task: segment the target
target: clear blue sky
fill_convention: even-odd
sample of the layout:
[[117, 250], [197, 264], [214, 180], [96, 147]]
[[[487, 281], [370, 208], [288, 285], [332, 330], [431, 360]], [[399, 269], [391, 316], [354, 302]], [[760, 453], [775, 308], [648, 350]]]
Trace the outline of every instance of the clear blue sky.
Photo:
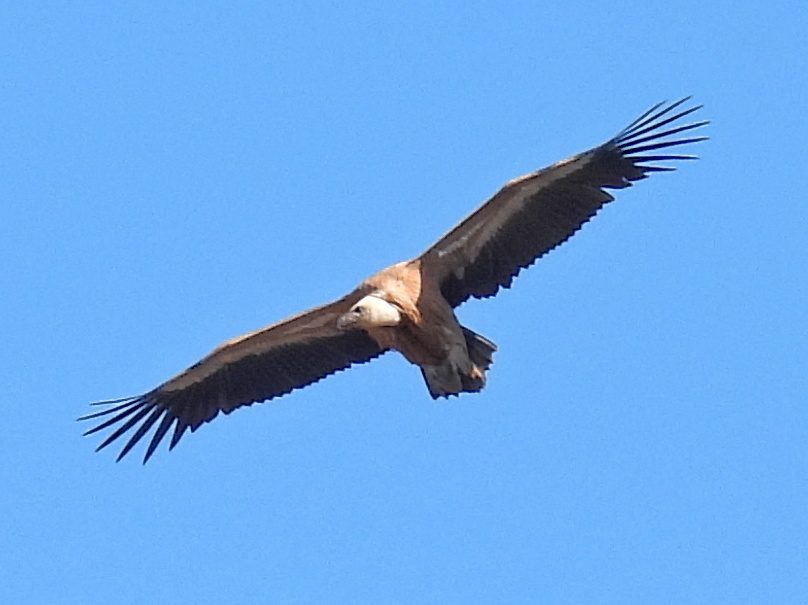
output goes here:
[[[0, 14], [0, 291], [3, 428], [0, 438], [0, 601], [7, 603], [318, 603], [804, 603], [808, 601], [808, 273], [806, 180], [808, 21], [803, 3], [444, 3], [289, 3], [165, 3], [152, 7], [85, 3], [5, 3]], [[638, 184], [497, 298], [462, 306], [459, 318], [500, 346], [485, 392], [435, 404], [416, 369], [393, 354], [281, 399], [218, 419], [142, 467], [137, 453], [119, 464], [74, 422], [92, 400], [138, 394], [181, 370], [223, 340], [338, 296], [382, 266], [417, 254], [508, 179], [602, 142], [656, 101], [688, 94], [704, 104], [712, 140], [699, 146], [700, 161]]]

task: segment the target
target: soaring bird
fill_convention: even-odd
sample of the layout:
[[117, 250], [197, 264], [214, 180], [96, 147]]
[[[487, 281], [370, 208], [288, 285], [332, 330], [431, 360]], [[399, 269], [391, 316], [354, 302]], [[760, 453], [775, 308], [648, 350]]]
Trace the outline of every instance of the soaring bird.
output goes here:
[[145, 452], [144, 464], [173, 426], [169, 449], [173, 449], [189, 428], [192, 432], [224, 412], [279, 397], [351, 366], [371, 360], [392, 349], [420, 369], [432, 399], [482, 390], [496, 347], [491, 341], [460, 324], [453, 310], [470, 298], [487, 298], [510, 286], [516, 275], [575, 233], [613, 198], [605, 189], [622, 189], [652, 173], [675, 169], [657, 162], [696, 159], [692, 155], [673, 154], [667, 149], [708, 139], [704, 136], [693, 136], [688, 132], [706, 125], [706, 120], [682, 124], [678, 122], [702, 106], [685, 106], [690, 97], [671, 103], [658, 103], [604, 144], [511, 181], [418, 257], [392, 265], [367, 278], [342, 298], [225, 342], [195, 364], [143, 395], [94, 403], [105, 407], [78, 420], [102, 419], [84, 435], [115, 427], [98, 447], [98, 451], [132, 430], [118, 457], [118, 461], [156, 425]]

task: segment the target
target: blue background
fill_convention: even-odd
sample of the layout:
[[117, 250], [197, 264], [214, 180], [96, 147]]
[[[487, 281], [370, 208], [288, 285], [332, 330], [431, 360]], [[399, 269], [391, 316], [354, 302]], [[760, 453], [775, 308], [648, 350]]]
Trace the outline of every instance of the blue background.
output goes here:
[[[649, 2], [585, 3], [289, 3], [41, 3], [5, 3], [0, 11], [0, 360], [4, 414], [0, 448], [0, 601], [34, 603], [400, 602], [405, 603], [808, 603], [808, 345], [806, 176], [808, 21], [803, 3]], [[461, 307], [459, 318], [500, 346], [485, 392], [437, 404], [429, 399], [418, 371], [393, 354], [276, 401], [218, 419], [142, 467], [140, 447], [120, 465], [74, 422], [92, 400], [143, 393], [229, 338], [338, 296], [384, 265], [418, 254], [507, 180], [602, 142], [655, 102], [693, 93], [713, 139], [695, 149], [702, 159], [625, 191], [577, 236], [520, 277], [511, 291]]]

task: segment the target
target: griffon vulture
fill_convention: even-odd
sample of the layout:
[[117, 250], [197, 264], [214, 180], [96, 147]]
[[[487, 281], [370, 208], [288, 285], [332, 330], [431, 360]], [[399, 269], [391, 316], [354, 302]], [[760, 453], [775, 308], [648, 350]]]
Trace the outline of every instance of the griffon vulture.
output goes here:
[[707, 139], [703, 136], [673, 137], [708, 124], [707, 120], [682, 125], [676, 122], [702, 107], [682, 108], [688, 97], [672, 104], [658, 103], [606, 143], [548, 167], [511, 180], [502, 189], [419, 256], [377, 272], [340, 299], [223, 343], [194, 365], [143, 395], [95, 404], [107, 406], [101, 411], [84, 416], [80, 420], [104, 418], [85, 435], [115, 426], [98, 450], [133, 430], [118, 457], [118, 461], [156, 425], [145, 453], [144, 464], [173, 425], [169, 449], [173, 449], [189, 428], [192, 432], [219, 414], [281, 396], [355, 364], [364, 363], [392, 349], [420, 368], [432, 399], [482, 390], [496, 345], [459, 323], [453, 310], [470, 298], [486, 298], [509, 286], [520, 271], [569, 238], [613, 198], [605, 189], [622, 189], [654, 172], [674, 170], [657, 162], [692, 159], [696, 156], [669, 153], [669, 148]]

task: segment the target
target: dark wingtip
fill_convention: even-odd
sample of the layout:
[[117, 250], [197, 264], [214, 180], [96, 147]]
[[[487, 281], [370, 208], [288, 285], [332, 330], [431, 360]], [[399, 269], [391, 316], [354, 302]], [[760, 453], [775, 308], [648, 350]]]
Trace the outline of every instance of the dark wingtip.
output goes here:
[[145, 465], [151, 457], [167, 432], [170, 427], [171, 423], [175, 421], [180, 422], [172, 415], [166, 414], [158, 427], [152, 436], [144, 456], [142, 463]]
[[137, 398], [139, 396], [129, 396], [115, 399], [103, 400], [95, 401], [90, 403], [91, 406], [108, 405], [120, 403]]
[[681, 124], [681, 119], [703, 108], [701, 104], [688, 107], [681, 107], [693, 98], [688, 95], [672, 103], [663, 102], [655, 105], [635, 120], [610, 141], [605, 146], [617, 151], [636, 168], [642, 171], [645, 177], [647, 173], [669, 171], [669, 167], [643, 164], [645, 162], [691, 160], [698, 156], [687, 154], [669, 154], [664, 151], [643, 155], [642, 154], [684, 145], [696, 144], [709, 140], [709, 136], [701, 135], [672, 138], [683, 133], [691, 134], [693, 130], [705, 127], [709, 124], [710, 120], [702, 120]]
[[176, 446], [187, 429], [189, 425], [181, 421], [178, 421], [175, 427], [175, 430], [172, 436], [169, 446], [169, 451], [172, 451]]
[[119, 405], [114, 405], [104, 410], [81, 416], [76, 419], [78, 421], [84, 421], [93, 419], [108, 415], [124, 409], [128, 407], [135, 406], [143, 399], [139, 397], [132, 397], [123, 399], [111, 401], [108, 403], [119, 403]]
[[[613, 138], [614, 142], [632, 138], [659, 128], [667, 124], [678, 120], [703, 108], [703, 103], [682, 110], [672, 115], [667, 115], [692, 99], [692, 94], [672, 103], [662, 102], [655, 105], [641, 115], [622, 130]], [[705, 120], [700, 123], [689, 125], [685, 128], [694, 128], [704, 125], [709, 122]]]
[[95, 402], [90, 405], [106, 405], [108, 408], [76, 418], [78, 421], [99, 420], [98, 424], [92, 426], [83, 432], [82, 436], [88, 436], [110, 427], [114, 429], [95, 449], [96, 453], [122, 437], [131, 430], [135, 429], [116, 458], [117, 463], [140, 441], [162, 415], [163, 421], [152, 439], [147, 452], [146, 461], [150, 457], [165, 432], [165, 427], [172, 422], [175, 418], [171, 411], [160, 399], [157, 390], [143, 395]]

